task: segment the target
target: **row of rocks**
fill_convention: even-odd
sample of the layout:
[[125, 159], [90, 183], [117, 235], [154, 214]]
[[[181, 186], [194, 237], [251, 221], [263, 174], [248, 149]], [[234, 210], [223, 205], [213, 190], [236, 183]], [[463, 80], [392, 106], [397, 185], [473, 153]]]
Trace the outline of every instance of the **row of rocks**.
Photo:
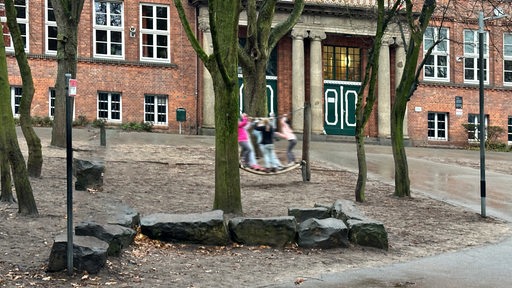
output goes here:
[[343, 247], [349, 247], [350, 242], [356, 245], [375, 247], [381, 249], [388, 249], [388, 240], [387, 233], [383, 224], [366, 217], [356, 208], [354, 202], [343, 200], [337, 200], [332, 206], [321, 205], [311, 208], [288, 208], [288, 216], [260, 218], [237, 217], [230, 219], [226, 222], [222, 211], [218, 210], [199, 214], [171, 214], [159, 213], [146, 216], [141, 219], [141, 232], [151, 238], [169, 242], [180, 242], [207, 245], [225, 245], [232, 242], [248, 245], [266, 245], [276, 247], [283, 247], [288, 244], [295, 243], [302, 247], [309, 248], [321, 248], [325, 249]]
[[[76, 226], [73, 244], [73, 261], [75, 269], [95, 274], [105, 265], [107, 256], [119, 256], [122, 250], [133, 242], [136, 233], [134, 228], [140, 224], [141, 233], [151, 238], [167, 242], [222, 246], [234, 242], [246, 245], [265, 245], [275, 247], [282, 247], [293, 242], [303, 248], [347, 248], [351, 244], [374, 247], [388, 250], [388, 238], [383, 223], [366, 218], [356, 207], [352, 201], [338, 200], [332, 205], [316, 205], [312, 208], [288, 208], [288, 216], [259, 218], [237, 217], [226, 220], [222, 210], [216, 210], [203, 213], [179, 214], [156, 213], [143, 217], [139, 220], [138, 214], [134, 210], [124, 209], [125, 216], [118, 217], [113, 221], [107, 221], [102, 224], [98, 221], [85, 221]], [[59, 235], [55, 239], [50, 256], [48, 272], [66, 270], [67, 235]]]

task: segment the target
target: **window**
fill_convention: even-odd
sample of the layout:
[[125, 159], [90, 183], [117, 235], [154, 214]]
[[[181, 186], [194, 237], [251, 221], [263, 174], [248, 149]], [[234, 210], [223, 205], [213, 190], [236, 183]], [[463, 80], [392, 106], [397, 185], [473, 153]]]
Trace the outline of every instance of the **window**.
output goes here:
[[512, 116], [509, 116], [508, 119], [508, 141], [511, 142], [512, 142]]
[[333, 80], [354, 81], [361, 82], [361, 49], [357, 48], [330, 46], [323, 46], [323, 75], [325, 80]]
[[98, 92], [98, 100], [97, 119], [104, 119], [112, 121], [121, 121], [121, 93], [103, 92]]
[[93, 35], [94, 41], [94, 53], [95, 57], [114, 58], [122, 59], [124, 57], [123, 16], [123, 2], [116, 2], [95, 0], [94, 4], [94, 31]]
[[22, 95], [22, 87], [11, 87], [11, 98], [12, 112], [15, 117], [19, 116], [19, 109], [21, 101]]
[[[25, 48], [25, 51], [29, 52], [28, 51], [29, 44], [27, 34], [29, 27], [28, 28], [29, 23], [28, 18], [29, 20], [28, 9], [28, 0], [17, 0], [13, 2], [17, 12], [17, 21]], [[6, 25], [4, 25], [3, 33], [5, 44], [6, 51], [14, 51], [14, 47], [10, 33]], [[0, 15], [2, 17], [6, 17], [5, 12], [5, 8]]]
[[53, 118], [54, 117], [55, 109], [55, 101], [56, 93], [54, 88], [50, 88], [49, 91], [49, 116]]
[[[480, 68], [479, 57], [478, 31], [468, 30], [464, 30], [464, 81], [467, 83], [477, 83], [479, 80], [479, 74], [478, 72]], [[488, 84], [489, 75], [488, 66], [489, 62], [488, 55], [489, 57], [488, 48], [488, 34], [489, 33], [485, 32], [484, 39], [484, 81]]]
[[157, 125], [167, 125], [167, 96], [157, 95], [145, 95], [145, 114], [144, 118], [145, 122], [150, 122]]
[[170, 36], [169, 27], [169, 6], [141, 4], [141, 25], [140, 23], [141, 30], [141, 60], [158, 61], [162, 61], [169, 62]]
[[45, 15], [46, 37], [46, 53], [49, 54], [56, 54], [57, 50], [57, 25], [54, 12], [51, 1], [50, 0], [46, 0], [46, 11]]
[[429, 112], [428, 115], [428, 139], [433, 140], [447, 140], [447, 130], [448, 118], [448, 114], [446, 113]]
[[503, 65], [504, 69], [503, 74], [504, 72], [504, 84], [508, 84], [512, 85], [512, 33], [505, 33], [503, 43], [504, 43], [503, 52], [504, 63]]
[[426, 80], [449, 81], [449, 71], [448, 67], [449, 59], [449, 49], [448, 28], [440, 28], [428, 27], [425, 32], [424, 37], [424, 54], [434, 45], [436, 41], [440, 41], [434, 46], [430, 56], [427, 57], [424, 67], [424, 79]]
[[[468, 117], [468, 140], [471, 141], [479, 141], [479, 136], [480, 132], [479, 128], [480, 128], [479, 114], [469, 114]], [[485, 132], [485, 138], [487, 138], [487, 132], [488, 122], [489, 118], [488, 115], [485, 115], [485, 120], [484, 125], [485, 129], [484, 134]]]

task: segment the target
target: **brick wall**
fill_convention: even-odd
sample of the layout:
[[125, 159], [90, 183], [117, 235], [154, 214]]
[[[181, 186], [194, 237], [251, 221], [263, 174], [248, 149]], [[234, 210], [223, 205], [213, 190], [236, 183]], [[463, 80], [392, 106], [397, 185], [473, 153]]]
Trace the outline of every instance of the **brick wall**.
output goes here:
[[[144, 120], [144, 94], [168, 95], [168, 126], [155, 128], [173, 132], [178, 130], [179, 124], [176, 120], [176, 108], [186, 108], [187, 120], [183, 125], [185, 133], [196, 133], [197, 126], [196, 103], [197, 57], [187, 38], [180, 22], [174, 5], [170, 4], [170, 64], [151, 64], [139, 62], [139, 33], [139, 24], [140, 2], [124, 1], [124, 25], [125, 59], [118, 61], [101, 60], [93, 58], [92, 1], [86, 1], [81, 16], [78, 47], [79, 59], [77, 77], [78, 82], [77, 95], [75, 99], [75, 116], [84, 115], [90, 120], [97, 119], [97, 92], [118, 92], [122, 94], [122, 122], [139, 122]], [[44, 17], [45, 6], [44, 1], [30, 1], [29, 9], [30, 21], [30, 44], [29, 63], [31, 67], [36, 89], [32, 106], [32, 116], [49, 116], [49, 88], [54, 87], [57, 71], [57, 62], [54, 56], [44, 55], [45, 50]], [[21, 85], [21, 80], [15, 59], [12, 54], [8, 59], [9, 80], [12, 85]], [[192, 29], [195, 29], [195, 9], [188, 5], [184, 5], [188, 17], [191, 21]], [[130, 37], [129, 31], [132, 26], [136, 29], [136, 37]], [[148, 0], [143, 3], [157, 3], [161, 5], [161, 1]]]

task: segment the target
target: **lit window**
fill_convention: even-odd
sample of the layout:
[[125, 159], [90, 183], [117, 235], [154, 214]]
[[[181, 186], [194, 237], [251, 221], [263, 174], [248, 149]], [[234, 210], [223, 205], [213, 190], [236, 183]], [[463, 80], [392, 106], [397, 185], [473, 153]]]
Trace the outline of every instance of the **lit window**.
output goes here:
[[168, 113], [167, 102], [167, 96], [157, 95], [145, 95], [145, 113], [144, 118], [145, 122], [149, 122], [158, 125], [167, 125], [167, 117]]
[[357, 48], [332, 46], [325, 45], [323, 48], [323, 71], [324, 79], [329, 80], [335, 80], [350, 81], [361, 82], [361, 49]]
[[[25, 51], [28, 52], [29, 45], [28, 40], [27, 33], [29, 30], [28, 0], [17, 0], [13, 2], [17, 12], [17, 21], [20, 31], [23, 43], [24, 43]], [[4, 25], [3, 30], [3, 34], [5, 43], [5, 47], [7, 51], [14, 51], [14, 47], [10, 33], [7, 25]], [[4, 8], [0, 13], [0, 17], [6, 17]]]
[[94, 40], [94, 53], [95, 57], [112, 58], [117, 58], [121, 59], [124, 58], [124, 37], [123, 32], [124, 28], [123, 17], [123, 2], [118, 2], [102, 1], [96, 0], [94, 3], [94, 30], [93, 34]]
[[[479, 55], [478, 31], [468, 30], [464, 30], [464, 81], [467, 83], [478, 83], [479, 79], [479, 70], [480, 66]], [[485, 31], [483, 47], [484, 45], [484, 81], [488, 84], [488, 74], [489, 72], [487, 68], [488, 66], [488, 35]]]
[[121, 93], [102, 92], [98, 92], [98, 100], [97, 119], [103, 119], [111, 121], [121, 121]]
[[57, 29], [57, 25], [54, 12], [51, 1], [50, 0], [46, 0], [46, 11], [45, 15], [46, 37], [46, 53], [49, 54], [56, 54], [57, 50], [57, 36], [58, 34]]
[[428, 139], [433, 140], [447, 140], [447, 135], [448, 115], [447, 113], [443, 113], [429, 112], [428, 115]]
[[151, 61], [162, 61], [169, 62], [170, 37], [169, 26], [169, 6], [157, 5], [141, 4], [141, 25], [140, 23], [141, 30], [141, 59]]
[[424, 54], [437, 42], [438, 42], [433, 48], [432, 52], [427, 58], [424, 67], [424, 80], [449, 81], [449, 49], [448, 28], [440, 28], [428, 27], [424, 34]]

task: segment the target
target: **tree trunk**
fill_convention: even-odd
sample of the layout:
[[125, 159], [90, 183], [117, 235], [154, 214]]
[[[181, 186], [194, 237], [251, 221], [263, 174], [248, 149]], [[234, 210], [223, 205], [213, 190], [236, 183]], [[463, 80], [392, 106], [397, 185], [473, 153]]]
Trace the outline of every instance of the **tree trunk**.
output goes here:
[[4, 143], [7, 157], [11, 166], [18, 202], [18, 212], [23, 215], [29, 215], [33, 216], [38, 215], [36, 204], [33, 195], [24, 159], [18, 144], [16, 130], [11, 106], [10, 91], [4, 41], [3, 37], [0, 37], [0, 143]]
[[[5, 149], [5, 143], [0, 145], [0, 184], [1, 188], [0, 197], [0, 202], [15, 203], [15, 200], [13, 196], [12, 190], [11, 171], [7, 156]], [[1, 121], [0, 119], [0, 123], [2, 123]]]
[[20, 30], [16, 20], [16, 11], [12, 0], [5, 0], [5, 5], [9, 29], [14, 45], [16, 57], [23, 85], [23, 93], [19, 109], [20, 119], [20, 125], [28, 147], [28, 157], [27, 168], [29, 176], [36, 177], [40, 177], [43, 163], [43, 159], [40, 140], [33, 128], [31, 116], [30, 114], [32, 101], [34, 93], [34, 85], [31, 71], [24, 48]]
[[268, 117], [267, 101], [266, 78], [266, 64], [269, 59], [262, 59], [255, 63], [255, 67], [254, 72], [247, 72], [247, 69], [243, 70], [244, 84], [244, 112], [250, 116], [257, 117]]
[[367, 168], [364, 139], [365, 140], [363, 133], [358, 133], [355, 138], [356, 142], [356, 146], [358, 166], [358, 176], [356, 184], [355, 194], [355, 198], [357, 202], [365, 202], [365, 191], [367, 179]]
[[237, 86], [225, 86], [223, 81], [212, 75], [214, 80], [215, 99], [215, 125], [216, 129], [215, 146], [215, 190], [214, 209], [218, 209], [223, 210], [226, 214], [242, 215], [242, 210], [240, 184], [240, 174], [238, 165], [239, 161], [238, 148], [238, 105], [238, 95]]
[[400, 197], [411, 197], [409, 174], [408, 171], [408, 166], [403, 137], [403, 124], [406, 110], [400, 107], [406, 107], [407, 104], [395, 103], [392, 110], [391, 129], [392, 151], [393, 151], [395, 170], [395, 191], [394, 195]]
[[55, 85], [55, 109], [52, 133], [51, 145], [59, 147], [66, 147], [66, 91], [65, 74], [70, 73], [72, 78], [76, 78], [77, 66], [77, 51], [78, 25], [80, 20], [80, 16], [85, 0], [51, 0], [58, 28], [58, 38], [57, 55], [58, 67]]

